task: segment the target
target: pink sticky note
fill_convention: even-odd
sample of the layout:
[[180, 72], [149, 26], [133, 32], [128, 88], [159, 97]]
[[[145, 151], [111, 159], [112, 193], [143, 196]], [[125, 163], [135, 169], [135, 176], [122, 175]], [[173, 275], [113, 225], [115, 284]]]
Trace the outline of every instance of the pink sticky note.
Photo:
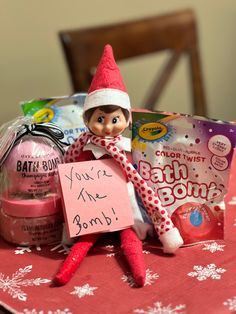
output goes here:
[[129, 198], [125, 176], [120, 167], [113, 159], [105, 159], [103, 160], [97, 160], [63, 164], [58, 164], [59, 175], [64, 203], [64, 211], [68, 233], [70, 237], [91, 233], [102, 232], [108, 232], [122, 229], [134, 224], [130, 200]]

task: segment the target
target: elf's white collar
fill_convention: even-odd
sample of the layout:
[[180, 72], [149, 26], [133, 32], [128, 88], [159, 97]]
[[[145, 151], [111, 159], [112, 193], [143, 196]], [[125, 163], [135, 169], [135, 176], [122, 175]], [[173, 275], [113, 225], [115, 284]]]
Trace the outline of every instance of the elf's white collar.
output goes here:
[[[97, 146], [91, 143], [89, 143], [82, 149], [85, 151], [92, 151], [92, 152], [96, 159], [98, 159], [102, 157], [103, 155], [107, 154], [106, 150], [104, 148], [100, 147]], [[131, 151], [131, 141], [130, 139], [126, 137], [122, 137], [120, 141], [116, 143], [116, 146], [121, 150], [129, 152]]]

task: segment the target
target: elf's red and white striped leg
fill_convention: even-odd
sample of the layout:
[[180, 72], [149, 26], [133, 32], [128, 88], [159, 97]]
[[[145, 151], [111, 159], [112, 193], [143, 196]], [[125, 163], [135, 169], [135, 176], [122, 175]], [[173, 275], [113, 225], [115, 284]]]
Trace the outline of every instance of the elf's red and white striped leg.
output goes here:
[[93, 246], [100, 236], [99, 234], [88, 234], [90, 235], [85, 235], [81, 236], [78, 242], [73, 245], [69, 254], [63, 263], [59, 270], [54, 279], [54, 283], [58, 285], [64, 285], [71, 279], [73, 275], [76, 271], [83, 260], [86, 256], [91, 247]]
[[135, 281], [138, 286], [144, 286], [145, 282], [146, 275], [146, 271], [143, 253], [142, 250], [142, 242], [137, 236], [135, 232], [130, 228], [128, 228], [120, 231], [121, 243], [122, 248], [125, 256], [129, 265], [132, 275]]

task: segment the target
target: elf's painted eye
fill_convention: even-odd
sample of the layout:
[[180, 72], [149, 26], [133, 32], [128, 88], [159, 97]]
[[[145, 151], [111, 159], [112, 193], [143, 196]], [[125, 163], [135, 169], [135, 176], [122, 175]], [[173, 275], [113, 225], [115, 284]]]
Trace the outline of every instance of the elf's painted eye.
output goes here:
[[115, 117], [112, 119], [112, 123], [115, 124], [119, 122], [119, 117]]
[[104, 117], [100, 116], [99, 118], [98, 116], [97, 122], [102, 123], [104, 122]]

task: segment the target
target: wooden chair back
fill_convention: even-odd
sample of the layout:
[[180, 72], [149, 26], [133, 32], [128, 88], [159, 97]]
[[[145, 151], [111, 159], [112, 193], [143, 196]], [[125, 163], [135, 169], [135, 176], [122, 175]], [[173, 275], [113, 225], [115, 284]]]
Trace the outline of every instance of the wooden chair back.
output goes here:
[[74, 92], [83, 92], [88, 90], [96, 67], [101, 56], [104, 46], [108, 43], [112, 45], [117, 63], [122, 60], [148, 54], [161, 52], [166, 50], [170, 52], [170, 56], [161, 73], [157, 75], [143, 103], [146, 109], [154, 110], [160, 96], [170, 78], [177, 63], [182, 55], [187, 55], [189, 60], [190, 76], [193, 102], [192, 113], [199, 115], [207, 115], [207, 110], [205, 100], [204, 88], [198, 41], [196, 19], [192, 10], [185, 10], [178, 12], [160, 16], [156, 16], [130, 21], [109, 25], [64, 31], [59, 32], [60, 38], [64, 51], [69, 70]]

